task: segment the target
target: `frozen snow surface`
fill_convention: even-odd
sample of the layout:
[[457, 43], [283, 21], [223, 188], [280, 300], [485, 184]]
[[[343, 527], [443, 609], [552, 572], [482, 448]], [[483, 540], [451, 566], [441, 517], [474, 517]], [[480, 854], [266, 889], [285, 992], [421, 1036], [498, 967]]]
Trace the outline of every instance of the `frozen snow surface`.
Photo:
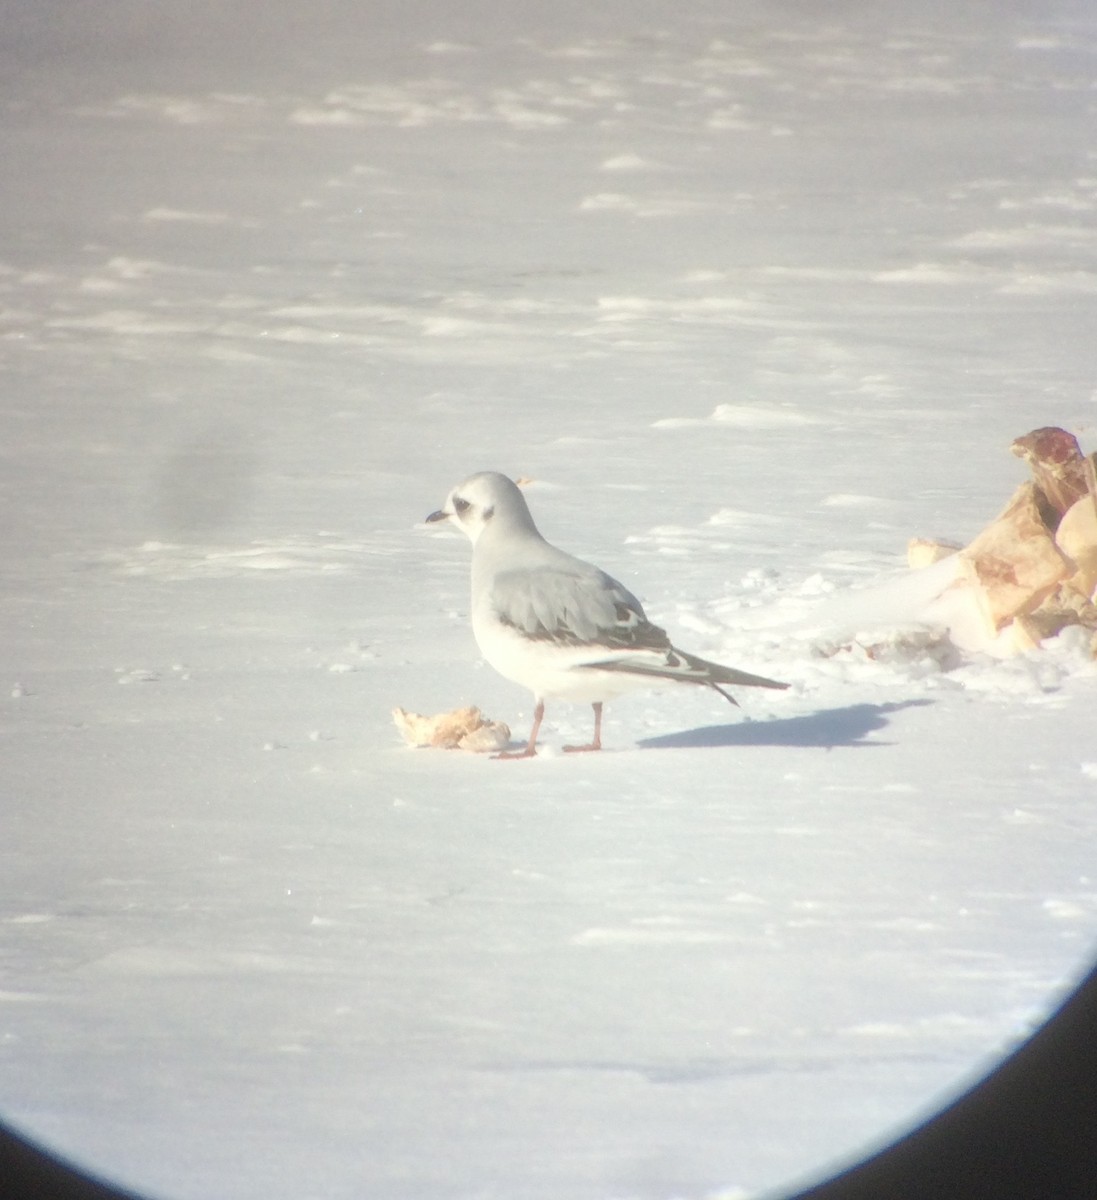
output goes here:
[[[1036, 655], [1005, 660], [961, 652], [924, 617], [922, 583], [902, 573], [910, 535], [973, 536], [1024, 475], [1007, 443], [1035, 426], [1060, 423], [1097, 445], [1097, 10], [1088, 1], [1033, 4], [573, 3], [62, 4], [5, 3], [0, 59], [0, 412], [2, 712], [0, 870], [0, 1113], [17, 1128], [119, 1182], [165, 1200], [606, 1200], [739, 1197], [791, 1191], [931, 1111], [1028, 1035], [1088, 967], [1097, 934], [1097, 674], [1084, 639], [1067, 632]], [[539, 759], [514, 763], [403, 747], [388, 714], [476, 704], [524, 737], [532, 700], [480, 665], [467, 623], [467, 544], [420, 521], [464, 475], [485, 467], [532, 478], [528, 498], [546, 536], [621, 577], [686, 649], [792, 683], [789, 693], [742, 693], [742, 714], [701, 690], [637, 696], [608, 707], [603, 755], [558, 753], [589, 730], [589, 709], [550, 705]]]

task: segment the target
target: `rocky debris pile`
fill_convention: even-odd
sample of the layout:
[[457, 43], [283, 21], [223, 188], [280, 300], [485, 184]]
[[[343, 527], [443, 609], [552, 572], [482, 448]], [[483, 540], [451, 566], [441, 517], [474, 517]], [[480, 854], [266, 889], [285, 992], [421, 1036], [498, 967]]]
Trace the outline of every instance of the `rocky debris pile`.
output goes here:
[[393, 710], [394, 722], [408, 744], [419, 747], [424, 746], [447, 749], [457, 749], [482, 753], [496, 752], [505, 749], [511, 739], [511, 731], [506, 724], [486, 719], [477, 707], [466, 707], [430, 716], [410, 712], [398, 707]]
[[1020, 486], [997, 517], [967, 546], [921, 538], [915, 539], [908, 545], [908, 564], [920, 568], [952, 555], [958, 556], [959, 571], [953, 589], [966, 589], [977, 610], [988, 642], [993, 641], [998, 652], [1017, 653], [1034, 648], [1069, 625], [1080, 625], [1095, 632], [1091, 647], [1097, 657], [1097, 454], [1084, 455], [1075, 436], [1060, 428], [1046, 426], [1014, 440], [1010, 450], [1027, 462], [1033, 478]]

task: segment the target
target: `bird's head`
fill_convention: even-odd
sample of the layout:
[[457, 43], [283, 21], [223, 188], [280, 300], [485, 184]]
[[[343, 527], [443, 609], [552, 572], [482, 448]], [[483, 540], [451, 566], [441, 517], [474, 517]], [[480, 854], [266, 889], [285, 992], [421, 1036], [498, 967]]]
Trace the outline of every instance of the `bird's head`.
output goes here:
[[532, 530], [535, 528], [527, 505], [517, 485], [505, 475], [495, 472], [481, 472], [468, 478], [451, 490], [442, 508], [430, 514], [425, 520], [429, 523], [452, 520], [469, 538], [474, 545], [487, 527], [495, 522]]

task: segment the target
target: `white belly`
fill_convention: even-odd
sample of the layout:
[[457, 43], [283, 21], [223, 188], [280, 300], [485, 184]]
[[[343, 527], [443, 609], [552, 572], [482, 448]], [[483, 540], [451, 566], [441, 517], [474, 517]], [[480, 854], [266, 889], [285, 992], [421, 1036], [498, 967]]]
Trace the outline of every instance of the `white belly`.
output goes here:
[[584, 665], [592, 660], [611, 658], [613, 654], [585, 646], [568, 647], [543, 639], [531, 639], [493, 618], [480, 619], [474, 614], [473, 629], [478, 645], [486, 661], [503, 676], [526, 687], [539, 699], [561, 699], [576, 702], [592, 703], [604, 701], [629, 692], [657, 687], [660, 680], [618, 671], [601, 670]]

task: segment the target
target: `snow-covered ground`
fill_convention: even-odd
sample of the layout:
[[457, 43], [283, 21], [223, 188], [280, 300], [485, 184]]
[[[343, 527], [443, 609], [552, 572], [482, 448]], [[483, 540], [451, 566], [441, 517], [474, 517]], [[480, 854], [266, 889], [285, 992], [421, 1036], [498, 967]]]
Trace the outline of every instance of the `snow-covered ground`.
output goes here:
[[[5, 4], [0, 53], [0, 413], [2, 713], [0, 868], [0, 1114], [17, 1128], [123, 1183], [171, 1200], [731, 1198], [802, 1184], [933, 1109], [1028, 1034], [1086, 968], [1097, 940], [1097, 667], [1070, 632], [1029, 658], [960, 657], [919, 629], [919, 584], [901, 574], [910, 535], [974, 536], [1025, 474], [1007, 444], [1036, 425], [1064, 424], [1097, 449], [1097, 14], [1090, 3], [903, 5], [575, 3], [62, 4]], [[701, 690], [632, 697], [608, 707], [603, 755], [562, 756], [562, 742], [589, 734], [589, 709], [550, 706], [540, 758], [516, 763], [404, 748], [390, 719], [393, 705], [430, 713], [472, 702], [525, 736], [532, 700], [479, 664], [467, 622], [467, 543], [421, 521], [463, 476], [486, 467], [532, 478], [528, 497], [545, 535], [621, 577], [686, 649], [792, 682], [789, 693], [744, 693], [742, 715]]]

